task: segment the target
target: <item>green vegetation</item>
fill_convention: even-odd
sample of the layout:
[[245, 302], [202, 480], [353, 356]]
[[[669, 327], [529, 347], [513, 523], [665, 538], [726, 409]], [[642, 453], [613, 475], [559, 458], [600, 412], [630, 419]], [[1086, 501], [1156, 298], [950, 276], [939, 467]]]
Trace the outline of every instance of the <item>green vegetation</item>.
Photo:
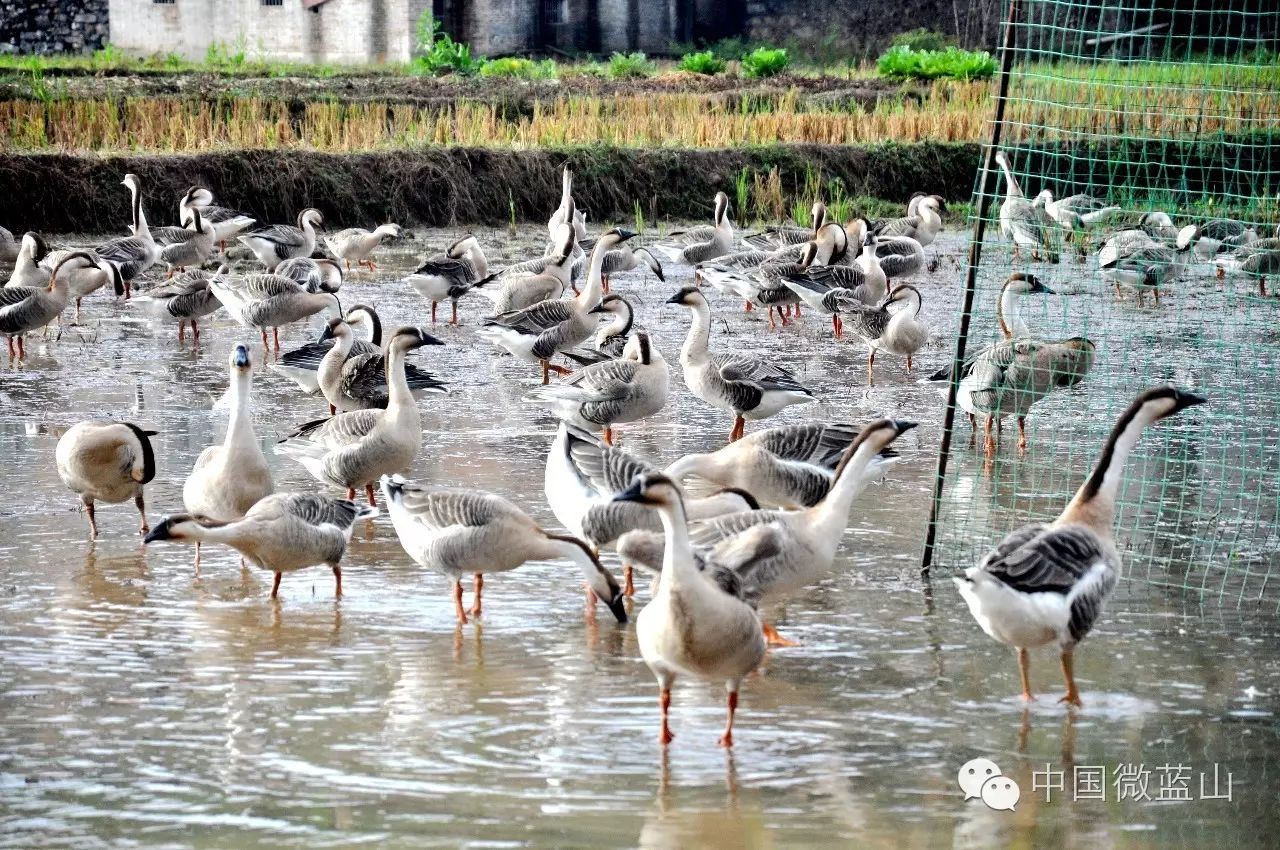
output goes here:
[[505, 57], [484, 61], [479, 70], [479, 74], [484, 77], [506, 77], [526, 79], [555, 79], [558, 74], [558, 67], [556, 61], [551, 59], [539, 61], [516, 57]]
[[881, 75], [894, 78], [908, 78], [924, 80], [943, 78], [962, 80], [986, 79], [994, 75], [997, 69], [996, 60], [987, 51], [970, 51], [950, 46], [941, 50], [917, 50], [905, 45], [899, 45], [893, 47], [881, 56], [877, 63], [877, 69]]
[[719, 57], [713, 52], [709, 50], [700, 52], [689, 53], [683, 56], [679, 65], [680, 70], [706, 75], [715, 75], [723, 72], [727, 66], [727, 61]]
[[785, 70], [789, 62], [789, 58], [786, 50], [781, 48], [772, 48], [760, 47], [744, 55], [741, 60], [743, 72], [749, 78], [763, 78], [773, 76]]
[[472, 56], [470, 46], [464, 43], [456, 42], [444, 31], [440, 22], [436, 20], [429, 9], [423, 12], [417, 23], [417, 50], [419, 54], [412, 65], [419, 72], [429, 74], [451, 73], [468, 75], [480, 71], [486, 60]]
[[627, 54], [615, 52], [610, 57], [608, 64], [608, 72], [610, 77], [617, 79], [635, 78], [652, 76], [656, 71], [656, 64], [652, 61], [642, 52], [635, 52]]

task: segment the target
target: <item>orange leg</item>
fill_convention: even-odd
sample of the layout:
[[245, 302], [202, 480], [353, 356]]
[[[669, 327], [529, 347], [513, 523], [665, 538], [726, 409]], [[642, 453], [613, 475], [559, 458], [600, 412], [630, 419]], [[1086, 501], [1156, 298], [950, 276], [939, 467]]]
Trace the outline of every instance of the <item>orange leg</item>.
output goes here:
[[474, 573], [474, 599], [473, 604], [469, 612], [473, 617], [479, 617], [482, 612], [482, 591], [484, 584], [483, 573]]
[[281, 347], [279, 339], [278, 326], [272, 329], [273, 333], [274, 343], [274, 350], [279, 351]]
[[1083, 706], [1073, 675], [1073, 651], [1069, 649], [1061, 652], [1061, 666], [1067, 689], [1066, 694], [1059, 700], [1078, 708]]
[[454, 325], [458, 325], [457, 302], [455, 301], [451, 301], [451, 319], [449, 324]]
[[635, 589], [633, 571], [632, 565], [624, 565], [624, 581], [623, 594], [629, 597], [635, 595]]
[[541, 360], [542, 374], [542, 385], [549, 385], [549, 363], [545, 360]]
[[96, 524], [95, 509], [94, 504], [91, 500], [85, 506], [86, 511], [90, 527], [91, 535], [91, 539], [96, 539], [98, 535], [98, 528]]
[[178, 326], [178, 340], [180, 344], [184, 341], [185, 321], [179, 321]]
[[376, 507], [377, 503], [374, 488], [372, 483], [365, 484], [365, 490], [368, 502], [370, 506]]
[[356, 495], [356, 489], [348, 487], [346, 496], [347, 500], [354, 500]]
[[997, 445], [993, 433], [993, 427], [994, 417], [988, 416], [985, 423], [984, 430], [985, 437], [984, 444], [984, 448], [985, 452], [988, 457], [992, 456], [996, 453]]
[[609, 277], [606, 275], [602, 275], [602, 289], [603, 293], [607, 294], [610, 292], [610, 288]]
[[193, 319], [191, 322], [191, 326], [194, 340], [198, 344], [200, 337], [200, 330], [197, 321]]
[[282, 572], [275, 572], [271, 593], [270, 595], [272, 599], [278, 598], [278, 591], [282, 577]]
[[790, 646], [799, 646], [800, 643], [787, 638], [779, 633], [773, 625], [766, 623], [762, 623], [762, 631], [769, 646], [789, 647]]
[[872, 386], [874, 384], [873, 373], [873, 368], [876, 351], [870, 348], [867, 363], [867, 380], [868, 386]]
[[468, 623], [467, 614], [463, 604], [463, 589], [460, 581], [455, 581], [453, 585], [453, 591], [456, 617], [459, 624], [464, 625]]
[[1025, 417], [1022, 416], [1017, 417], [1017, 421], [1019, 436], [1018, 446], [1019, 452], [1025, 454], [1028, 445], [1025, 427]]
[[1026, 701], [1030, 701], [1034, 700], [1034, 696], [1031, 691], [1029, 672], [1029, 651], [1025, 648], [1019, 648], [1017, 653], [1022, 690], [1022, 699]]
[[751, 301], [747, 300], [744, 304], [744, 312], [750, 312], [754, 310], [753, 305]]
[[135, 504], [140, 516], [139, 535], [146, 535], [150, 529], [146, 517], [144, 495], [140, 489], [134, 499]]
[[719, 746], [728, 748], [733, 746], [733, 739], [732, 732], [734, 719], [738, 703], [738, 692], [735, 690], [729, 692], [727, 696], [727, 717], [725, 729], [718, 742]]
[[664, 688], [660, 694], [661, 726], [659, 741], [664, 746], [669, 744], [674, 738], [669, 726], [669, 712], [671, 700], [671, 693], [669, 688]]
[[613, 446], [613, 432], [611, 426], [607, 426], [603, 431], [602, 438], [603, 442], [607, 445]]
[[729, 442], [734, 442], [742, 437], [745, 426], [745, 421], [741, 415], [735, 417], [734, 424], [729, 437]]
[[339, 565], [334, 564], [331, 567], [335, 580], [335, 598], [341, 598], [343, 594], [342, 589], [342, 573]]
[[436, 318], [438, 302], [432, 300], [431, 305], [431, 320], [434, 325], [436, 322]]
[[25, 336], [18, 336], [17, 341], [18, 355], [19, 359], [26, 359], [25, 346]]

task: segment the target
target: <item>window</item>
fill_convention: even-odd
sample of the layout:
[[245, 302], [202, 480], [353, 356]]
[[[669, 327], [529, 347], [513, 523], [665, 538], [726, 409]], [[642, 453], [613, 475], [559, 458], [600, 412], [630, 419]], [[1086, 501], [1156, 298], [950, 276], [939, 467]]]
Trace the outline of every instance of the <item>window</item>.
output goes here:
[[152, 0], [153, 4], [160, 5], [174, 5], [176, 2], [176, 0]]
[[261, 0], [261, 5], [266, 6], [283, 6], [283, 0]]

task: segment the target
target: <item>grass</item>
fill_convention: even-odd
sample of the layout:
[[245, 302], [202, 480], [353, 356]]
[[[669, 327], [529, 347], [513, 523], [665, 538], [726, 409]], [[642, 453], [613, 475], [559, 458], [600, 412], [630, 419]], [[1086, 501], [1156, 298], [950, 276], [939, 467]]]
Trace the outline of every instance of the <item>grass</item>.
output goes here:
[[610, 57], [607, 68], [610, 77], [617, 79], [639, 78], [652, 76], [657, 72], [656, 64], [652, 61], [642, 52], [635, 52], [626, 54], [615, 52]]
[[786, 49], [761, 47], [743, 55], [741, 61], [742, 68], [744, 75], [750, 78], [764, 78], [774, 76], [785, 70], [790, 62]]
[[894, 78], [928, 80], [943, 78], [962, 80], [988, 79], [996, 74], [997, 66], [995, 58], [987, 51], [970, 51], [955, 47], [948, 47], [938, 50], [919, 50], [903, 44], [893, 47], [881, 56], [877, 63], [877, 70], [884, 76]]
[[713, 52], [709, 50], [707, 51], [689, 53], [682, 57], [679, 66], [680, 70], [709, 76], [725, 72], [728, 62], [719, 57]]

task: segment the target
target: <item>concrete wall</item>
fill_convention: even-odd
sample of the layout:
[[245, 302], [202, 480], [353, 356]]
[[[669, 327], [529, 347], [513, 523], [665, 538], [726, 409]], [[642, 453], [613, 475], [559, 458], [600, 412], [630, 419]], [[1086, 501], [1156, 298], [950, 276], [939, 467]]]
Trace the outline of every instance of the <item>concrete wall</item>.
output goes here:
[[88, 52], [99, 49], [107, 43], [109, 30], [106, 0], [0, 0], [0, 53], [43, 54]]
[[157, 4], [150, 0], [109, 0], [113, 44], [133, 54], [176, 53], [190, 59], [202, 59], [211, 44], [224, 44], [232, 53], [243, 50], [250, 58], [350, 64], [385, 61], [407, 61], [411, 56], [417, 17], [431, 0], [329, 0], [307, 10], [300, 0], [286, 0], [282, 6], [264, 6], [260, 0], [179, 0], [171, 4]]
[[817, 4], [809, 0], [747, 0], [745, 34], [749, 39], [781, 45], [791, 45], [823, 58], [846, 57], [874, 57], [882, 51], [894, 35], [903, 31], [922, 27], [952, 35], [965, 47], [991, 47], [998, 42], [1002, 0], [894, 0], [890, 4], [873, 0], [834, 0]]

